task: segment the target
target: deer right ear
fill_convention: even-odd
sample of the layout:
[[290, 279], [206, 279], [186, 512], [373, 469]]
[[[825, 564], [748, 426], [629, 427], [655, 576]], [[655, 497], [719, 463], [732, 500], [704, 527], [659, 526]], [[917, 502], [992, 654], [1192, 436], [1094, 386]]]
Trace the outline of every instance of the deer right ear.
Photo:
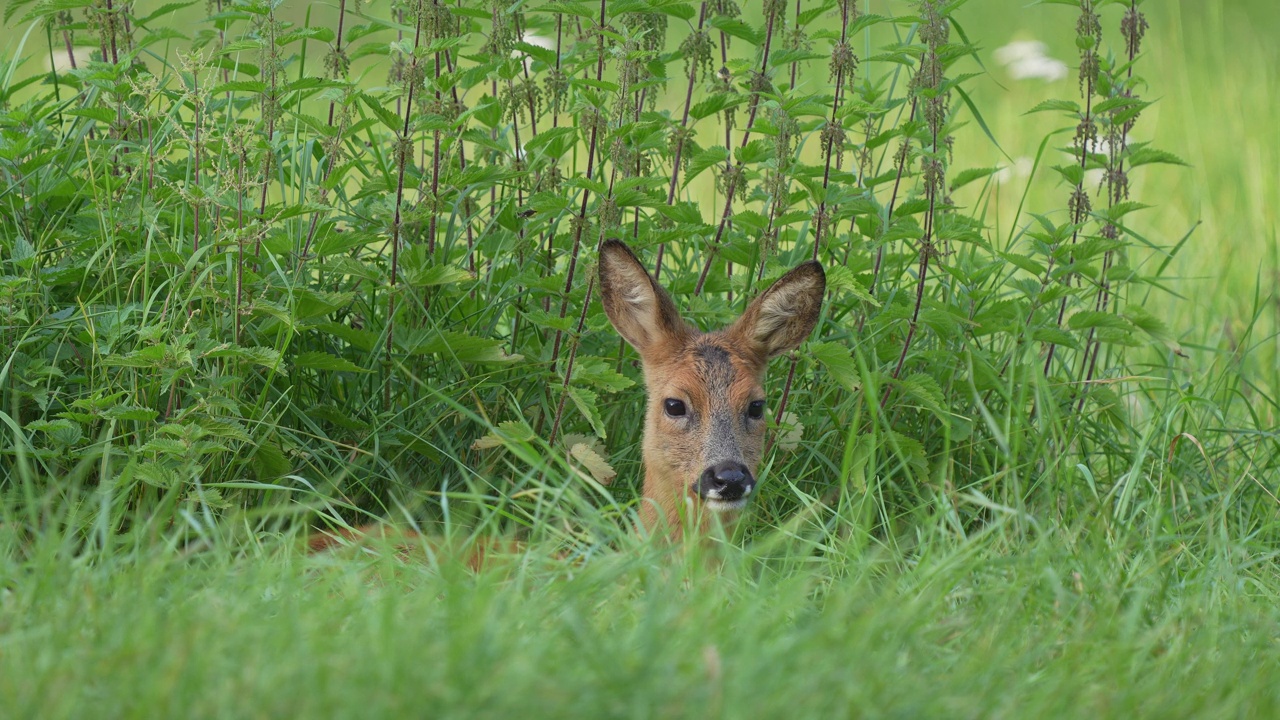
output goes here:
[[623, 338], [643, 356], [668, 343], [683, 341], [688, 331], [669, 295], [657, 283], [626, 244], [611, 238], [601, 245], [599, 253], [599, 276], [604, 309], [612, 325]]

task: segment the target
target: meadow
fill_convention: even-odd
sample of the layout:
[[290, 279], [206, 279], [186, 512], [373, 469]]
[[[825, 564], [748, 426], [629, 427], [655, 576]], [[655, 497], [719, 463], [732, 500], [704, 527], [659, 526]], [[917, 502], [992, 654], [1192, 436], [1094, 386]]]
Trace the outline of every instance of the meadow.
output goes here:
[[[1280, 243], [1276, 236], [1279, 9], [1258, 0], [1225, 3], [973, 0], [508, 2], [112, 4], [111, 0], [10, 0], [0, 50], [0, 680], [0, 717], [1274, 717], [1280, 708]], [[632, 244], [700, 327], [721, 325], [786, 268], [813, 257], [828, 269], [829, 299], [810, 342], [772, 365], [761, 491], [737, 533], [672, 546], [636, 532], [643, 384], [636, 358], [603, 317], [595, 277], [595, 246], [615, 236]], [[306, 537], [375, 520], [418, 529], [456, 549], [495, 535], [520, 542], [476, 570], [458, 552], [384, 542], [310, 554]]]

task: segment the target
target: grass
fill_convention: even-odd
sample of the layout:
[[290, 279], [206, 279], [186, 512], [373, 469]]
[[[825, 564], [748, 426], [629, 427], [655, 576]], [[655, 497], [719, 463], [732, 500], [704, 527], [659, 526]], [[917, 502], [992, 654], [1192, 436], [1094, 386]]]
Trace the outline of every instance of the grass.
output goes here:
[[[893, 379], [915, 288], [915, 254], [901, 249], [876, 306], [839, 294], [799, 362], [791, 406], [805, 426], [798, 446], [766, 457], [763, 493], [739, 538], [705, 547], [667, 548], [628, 532], [639, 468], [639, 375], [595, 306], [582, 307], [595, 233], [631, 231], [597, 219], [607, 209], [593, 184], [580, 271], [563, 292], [582, 182], [539, 195], [539, 214], [521, 216], [533, 193], [507, 175], [513, 127], [478, 102], [492, 80], [470, 78], [469, 192], [443, 167], [438, 255], [423, 253], [434, 140], [430, 124], [416, 130], [418, 168], [390, 150], [399, 90], [386, 77], [389, 30], [356, 44], [350, 79], [376, 103], [337, 93], [299, 95], [279, 121], [274, 169], [255, 180], [265, 157], [262, 93], [245, 85], [205, 96], [202, 161], [188, 152], [195, 96], [173, 39], [147, 46], [166, 90], [65, 74], [58, 121], [44, 81], [5, 96], [0, 274], [0, 704], [11, 717], [545, 716], [550, 717], [1273, 717], [1280, 708], [1280, 575], [1276, 570], [1280, 501], [1280, 248], [1276, 238], [1275, 34], [1280, 12], [1256, 1], [1150, 3], [1139, 95], [1160, 101], [1143, 112], [1134, 132], [1190, 164], [1134, 173], [1133, 197], [1155, 207], [1129, 216], [1127, 263], [1153, 282], [1126, 285], [1124, 301], [1161, 319], [1170, 332], [1109, 345], [1087, 398], [1074, 368], [1044, 374], [1041, 344], [939, 321], [956, 296], [1016, 298], [1008, 284], [956, 279], [988, 257], [970, 246], [932, 267], [923, 330], [908, 356], [908, 373], [935, 378], [943, 411], [928, 410], [932, 394]], [[1003, 153], [969, 113], [958, 112], [951, 172], [1029, 157], [1067, 119], [1025, 111], [1048, 98], [1075, 98], [1077, 80], [1013, 81], [991, 53], [1011, 39], [1044, 39], [1050, 54], [1074, 65], [1074, 8], [976, 0], [957, 13], [988, 71], [966, 86]], [[300, 546], [315, 526], [372, 517], [424, 526], [461, 544], [476, 536], [517, 535], [528, 545], [474, 573], [454, 555], [385, 547], [307, 555]], [[951, 217], [976, 219], [994, 245], [1027, 252], [1028, 210], [1064, 223], [1069, 187], [1046, 166], [1064, 162], [1058, 153], [1031, 177], [963, 187]], [[742, 272], [694, 298], [707, 228], [666, 226], [644, 205], [639, 246], [670, 243], [666, 279], [700, 322], [730, 318], [746, 290]], [[551, 339], [562, 333], [583, 357], [567, 427], [620, 472], [604, 487], [547, 441], [565, 369]], [[779, 154], [755, 164], [729, 242], [763, 256], [748, 210], [769, 216], [766, 170]], [[783, 219], [770, 275], [809, 254], [808, 217]], [[395, 290], [387, 249], [398, 177], [407, 177], [404, 265]], [[155, 123], [156, 164], [142, 174], [144, 146], [111, 126], [119, 107]], [[34, 76], [43, 26], [8, 34], [3, 57], [31, 56], [0, 87]], [[336, 98], [336, 124], [356, 124], [323, 200], [329, 101]], [[290, 47], [284, 78], [319, 74], [322, 39]], [[680, 195], [713, 219], [724, 201], [708, 170]], [[853, 282], [866, 286], [875, 243], [849, 231]], [[333, 8], [277, 7], [281, 20], [333, 28]], [[854, 46], [865, 58], [912, 26], [875, 25]], [[800, 70], [801, 91], [828, 92], [824, 59]], [[150, 26], [191, 27], [217, 35], [196, 7]], [[558, 166], [567, 175], [585, 173], [585, 131]], [[683, 102], [682, 63], [673, 59], [663, 109]], [[956, 357], [1010, 368], [991, 385]], [[319, 257], [294, 266], [314, 216]], [[233, 42], [267, 6], [226, 23]], [[797, 159], [822, 164], [809, 126]], [[555, 260], [542, 272], [543, 232], [551, 234]], [[742, 20], [763, 27], [758, 3], [747, 3]], [[872, 12], [902, 13], [906, 4], [869, 2]], [[788, 364], [777, 362], [769, 386], [777, 394]], [[200, 207], [203, 236], [193, 248], [194, 207]], [[274, 64], [243, 48], [237, 63]], [[263, 201], [285, 220], [259, 221]], [[882, 415], [881, 388], [896, 394]], [[364, 9], [385, 24], [387, 7]], [[625, 165], [610, 155], [597, 172]], [[468, 275], [471, 241], [480, 265]]]
[[732, 551], [714, 568], [643, 545], [601, 553], [582, 565], [549, 561], [542, 547], [477, 576], [447, 561], [438, 567], [379, 557], [301, 557], [272, 551], [176, 557], [168, 553], [70, 563], [54, 538], [42, 539], [26, 579], [5, 593], [0, 693], [13, 717], [277, 717], [281, 716], [390, 717], [423, 712], [434, 717], [644, 717], [665, 716], [788, 717], [1266, 717], [1276, 711], [1277, 584], [1228, 544], [1193, 558], [1173, 539], [1157, 540], [1143, 532], [1108, 540], [1066, 528], [1011, 546], [999, 527], [965, 543], [924, 537], [910, 557], [851, 543], [829, 547], [820, 560], [802, 543]]

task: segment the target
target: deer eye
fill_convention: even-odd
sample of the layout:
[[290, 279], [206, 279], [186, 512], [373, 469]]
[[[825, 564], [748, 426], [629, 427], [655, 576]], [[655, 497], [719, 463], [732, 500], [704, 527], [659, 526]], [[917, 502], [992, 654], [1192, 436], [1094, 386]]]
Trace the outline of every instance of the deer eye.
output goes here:
[[765, 402], [761, 400], [750, 402], [747, 412], [749, 418], [754, 419], [762, 419], [764, 412]]
[[672, 417], [682, 417], [686, 415], [687, 410], [684, 401], [669, 398], [664, 401], [664, 410], [667, 416]]

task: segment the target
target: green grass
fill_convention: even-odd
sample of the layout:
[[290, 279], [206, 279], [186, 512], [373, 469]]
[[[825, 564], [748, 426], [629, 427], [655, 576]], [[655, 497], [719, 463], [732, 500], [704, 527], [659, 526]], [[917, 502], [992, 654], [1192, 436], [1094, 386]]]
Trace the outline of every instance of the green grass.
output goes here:
[[1109, 539], [1066, 528], [1010, 544], [1000, 527], [960, 545], [946, 538], [923, 538], [909, 556], [859, 542], [835, 543], [817, 558], [803, 542], [734, 551], [713, 568], [642, 545], [602, 551], [583, 564], [549, 560], [542, 548], [475, 576], [447, 561], [438, 567], [374, 557], [302, 557], [271, 546], [246, 553], [208, 552], [185, 558], [154, 551], [64, 562], [67, 548], [46, 537], [4, 595], [0, 692], [10, 717], [404, 717], [658, 717], [1269, 717], [1280, 707], [1277, 685], [1277, 583], [1255, 554], [1224, 542], [1200, 556], [1191, 556], [1177, 539], [1137, 532]]
[[[531, 196], [508, 175], [511, 123], [472, 118], [470, 190], [447, 186], [436, 257], [423, 252], [426, 213], [410, 214], [393, 354], [384, 362], [395, 163], [381, 108], [395, 110], [398, 90], [385, 84], [389, 31], [366, 35], [349, 77], [371, 99], [346, 105], [371, 121], [346, 140], [342, 181], [319, 201], [328, 96], [303, 93], [287, 111], [267, 196], [272, 212], [299, 212], [255, 235], [258, 193], [235, 180], [243, 129], [250, 177], [263, 149], [259, 94], [246, 86], [208, 97], [199, 202], [192, 193], [192, 107], [178, 38], [149, 45], [145, 61], [163, 87], [129, 86], [131, 109], [151, 119], [159, 159], [151, 174], [124, 172], [146, 153], [108, 135], [117, 107], [104, 77], [63, 75], [57, 114], [49, 81], [7, 89], [44, 69], [44, 26], [11, 21], [1, 53], [30, 59], [0, 79], [9, 103], [0, 119], [0, 539], [0, 717], [1153, 717], [1274, 717], [1280, 709], [1280, 331], [1276, 69], [1280, 11], [1262, 2], [1146, 2], [1151, 25], [1138, 66], [1145, 109], [1133, 133], [1189, 163], [1134, 172], [1133, 197], [1154, 207], [1132, 214], [1124, 252], [1141, 280], [1123, 286], [1125, 308], [1143, 307], [1169, 330], [1110, 343], [1087, 396], [1070, 359], [1045, 377], [1041, 342], [1022, 343], [1018, 328], [1055, 323], [1023, 305], [1011, 331], [976, 336], [971, 325], [932, 320], [909, 353], [908, 372], [936, 379], [937, 396], [891, 379], [914, 294], [915, 254], [901, 251], [875, 306], [838, 293], [800, 361], [790, 406], [805, 426], [799, 447], [766, 457], [761, 497], [735, 540], [671, 549], [632, 534], [639, 469], [640, 375], [594, 304], [567, 337], [593, 365], [573, 381], [599, 397], [568, 405], [567, 430], [595, 439], [620, 476], [607, 488], [591, 481], [545, 439], [563, 377], [541, 301], [582, 311], [586, 273], [562, 294], [579, 187], [560, 186], [573, 207], [514, 220]], [[951, 172], [1027, 158], [1068, 119], [1025, 111], [1048, 98], [1076, 98], [1076, 80], [1013, 81], [992, 54], [1012, 39], [1043, 39], [1050, 54], [1074, 66], [1074, 8], [972, 0], [956, 14], [989, 72], [965, 84], [1003, 154], [967, 110], [958, 110]], [[1056, 141], [1035, 177], [961, 189], [953, 217], [976, 219], [993, 246], [1028, 253], [1029, 211], [1064, 223], [1069, 187], [1047, 166], [1066, 163]], [[374, 517], [452, 537], [520, 536], [528, 547], [473, 573], [456, 556], [376, 547], [310, 555], [299, 548], [313, 528]], [[636, 243], [648, 253], [665, 237], [677, 302], [705, 325], [740, 311], [744, 288], [692, 297], [708, 230], [687, 225], [671, 236], [646, 205]], [[1018, 299], [1005, 281], [942, 280], [935, 265], [926, 310], [955, 310], [958, 297]], [[808, 216], [787, 220], [765, 277], [808, 255]], [[873, 239], [848, 231], [824, 261], [850, 249], [853, 282], [866, 286]], [[324, 42], [290, 45], [286, 78], [320, 74]], [[680, 196], [714, 219], [724, 201], [707, 171]], [[153, 20], [149, 32], [171, 27], [215, 37], [199, 6]], [[319, 237], [332, 251], [295, 270], [295, 256], [320, 205]], [[958, 277], [991, 256], [975, 243], [938, 262]], [[545, 273], [524, 239], [554, 229], [555, 260]], [[854, 45], [866, 57], [909, 26], [877, 25]], [[330, 29], [337, 13], [288, 5], [280, 17]], [[682, 63], [673, 59], [660, 109], [680, 111]], [[825, 59], [801, 71], [802, 92], [827, 93]], [[761, 161], [741, 211], [767, 212]], [[739, 252], [759, 252], [757, 230], [745, 221], [729, 232]], [[568, 175], [585, 172], [585, 132], [559, 166]], [[236, 264], [262, 239], [261, 264], [248, 263], [240, 298]], [[481, 272], [467, 275], [468, 229], [476, 235]], [[192, 207], [202, 202], [201, 250], [192, 250]], [[410, 201], [421, 200], [430, 166], [409, 178]], [[975, 361], [1009, 368], [994, 382], [973, 371]], [[475, 109], [490, 80], [475, 76], [466, 101]], [[770, 373], [771, 403], [789, 367], [779, 360]], [[699, 129], [705, 147], [722, 131], [712, 116]], [[870, 1], [870, 12], [903, 13], [908, 4]], [[667, 172], [665, 143], [654, 144], [655, 176]], [[822, 162], [812, 134], [796, 156]], [[471, 447], [498, 426], [497, 449]], [[421, 158], [429, 157], [431, 130], [418, 129]], [[759, 3], [749, 2], [742, 19], [760, 25]], [[247, 19], [232, 19], [229, 41], [246, 33]], [[482, 204], [471, 217], [457, 199], [468, 194]], [[866, 60], [867, 72], [890, 73], [893, 63]], [[896, 393], [884, 414], [877, 403], [884, 386]], [[1110, 44], [1119, 13], [1103, 14]], [[254, 49], [228, 57], [258, 65]], [[385, 4], [364, 9], [385, 24]]]

